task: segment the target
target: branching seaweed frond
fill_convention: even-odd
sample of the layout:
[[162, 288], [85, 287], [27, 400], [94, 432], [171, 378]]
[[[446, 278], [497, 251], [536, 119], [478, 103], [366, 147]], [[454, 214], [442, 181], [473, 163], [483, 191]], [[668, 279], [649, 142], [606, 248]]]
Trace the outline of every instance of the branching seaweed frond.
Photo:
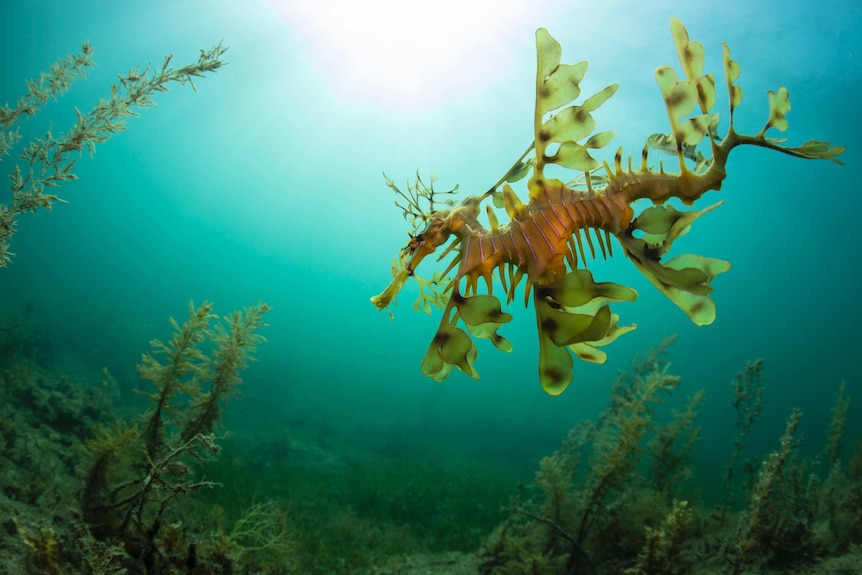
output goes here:
[[834, 466], [840, 463], [841, 457], [842, 445], [849, 413], [850, 403], [850, 399], [846, 391], [846, 382], [841, 382], [838, 393], [835, 406], [832, 408], [833, 416], [830, 422], [828, 432], [827, 443], [824, 453], [825, 462], [830, 466]]
[[738, 435], [734, 441], [733, 448], [725, 473], [725, 497], [717, 514], [720, 524], [724, 524], [727, 511], [732, 503], [733, 491], [733, 483], [737, 462], [744, 449], [746, 440], [753, 425], [762, 411], [764, 403], [763, 394], [763, 374], [764, 364], [763, 359], [758, 359], [752, 362], [746, 362], [743, 372], [738, 372], [731, 383], [733, 391], [732, 405], [736, 413], [735, 424], [738, 430]]
[[609, 492], [623, 488], [627, 481], [636, 470], [641, 454], [641, 441], [650, 427], [654, 404], [661, 401], [663, 396], [677, 387], [681, 381], [681, 377], [670, 374], [668, 362], [656, 362], [653, 369], [644, 375], [635, 372], [633, 377], [625, 374], [618, 379], [613, 392], [612, 406], [606, 415], [607, 420], [602, 434], [597, 438], [590, 466], [592, 471], [584, 489], [585, 502], [576, 537], [579, 542], [584, 542]]
[[210, 321], [216, 317], [212, 312], [213, 306], [211, 302], [205, 302], [198, 308], [190, 301], [188, 318], [181, 327], [172, 317], [169, 321], [175, 331], [168, 345], [157, 339], [151, 341], [152, 352], [144, 354], [137, 370], [142, 379], [151, 380], [156, 391], [147, 394], [154, 402], [153, 408], [148, 417], [143, 437], [146, 450], [152, 458], [163, 448], [163, 431], [165, 415], [172, 408], [172, 400], [177, 393], [190, 390], [191, 382], [206, 375], [207, 357], [199, 347], [211, 334], [209, 327]]
[[238, 374], [251, 361], [257, 344], [266, 340], [256, 331], [265, 325], [263, 315], [271, 309], [263, 302], [233, 313], [211, 330], [209, 322], [218, 319], [210, 302], [200, 305], [189, 304], [189, 316], [182, 325], [171, 318], [174, 333], [167, 344], [157, 339], [151, 342], [152, 351], [144, 355], [138, 367], [140, 376], [153, 382], [155, 390], [149, 394], [153, 407], [142, 417], [144, 428], [119, 426], [116, 431], [103, 433], [89, 444], [93, 457], [86, 479], [82, 502], [83, 515], [96, 537], [111, 542], [122, 542], [126, 549], [135, 548], [144, 564], [151, 564], [160, 558], [156, 539], [166, 511], [174, 500], [195, 491], [217, 485], [211, 480], [194, 478], [194, 463], [218, 453], [220, 448], [212, 431], [219, 422], [222, 401], [242, 382]]
[[87, 70], [93, 68], [95, 64], [92, 58], [93, 48], [88, 42], [84, 42], [79, 54], [68, 56], [60, 59], [49, 67], [49, 71], [41, 73], [38, 79], [31, 79], [26, 81], [27, 91], [17, 102], [14, 108], [7, 103], [0, 107], [0, 162], [20, 140], [20, 133], [15, 126], [21, 117], [26, 117], [35, 115], [43, 105], [50, 101], [55, 100], [70, 87], [74, 80], [78, 78], [85, 78]]
[[286, 559], [295, 549], [295, 544], [287, 510], [281, 508], [275, 502], [267, 501], [262, 503], [254, 503], [244, 511], [242, 515], [233, 525], [230, 531], [222, 536], [218, 544], [225, 547], [228, 554], [234, 557], [238, 557], [246, 554], [266, 552]]
[[694, 446], [700, 440], [700, 426], [694, 424], [698, 408], [706, 391], [701, 389], [691, 397], [683, 410], [673, 410], [673, 419], [666, 425], [656, 426], [655, 433], [647, 446], [650, 452], [649, 462], [651, 474], [656, 490], [665, 495], [670, 503], [680, 483], [691, 476], [690, 459]]
[[672, 509], [665, 518], [661, 526], [654, 528], [646, 526], [646, 541], [635, 566], [624, 571], [625, 575], [651, 575], [660, 573], [670, 575], [680, 575], [686, 572], [688, 566], [680, 559], [683, 555], [683, 544], [687, 537], [693, 521], [693, 512], [687, 501], [674, 501]]
[[762, 464], [751, 498], [749, 510], [741, 516], [737, 531], [734, 551], [735, 557], [732, 562], [734, 575], [738, 574], [763, 543], [770, 540], [770, 524], [766, 516], [770, 513], [771, 499], [774, 491], [780, 482], [791, 453], [797, 446], [794, 439], [801, 413], [800, 409], [794, 409], [786, 423], [785, 430], [779, 442], [779, 449], [771, 453]]
[[[60, 197], [48, 191], [65, 182], [78, 179], [73, 170], [77, 158], [86, 150], [93, 154], [97, 145], [106, 141], [113, 135], [124, 130], [129, 119], [138, 115], [137, 109], [156, 107], [152, 98], [157, 92], [167, 92], [169, 83], [188, 84], [195, 89], [193, 79], [215, 71], [224, 65], [223, 56], [227, 49], [220, 43], [209, 50], [202, 50], [197, 62], [175, 69], [171, 67], [172, 56], [168, 55], [159, 67], [148, 65], [142, 70], [137, 67], [118, 77], [118, 83], [112, 84], [110, 96], [101, 99], [88, 114], [75, 108], [76, 122], [68, 132], [58, 138], [49, 131], [41, 138], [35, 138], [25, 145], [21, 154], [22, 164], [17, 164], [9, 175], [12, 195], [10, 205], [0, 203], [0, 268], [7, 267], [13, 254], [9, 250], [10, 239], [17, 230], [16, 218], [23, 213], [37, 213], [41, 209], [50, 210], [54, 202], [63, 201]], [[34, 115], [41, 105], [62, 93], [75, 78], [84, 76], [86, 69], [92, 67], [92, 47], [85, 43], [80, 54], [58, 61], [36, 81], [27, 81], [28, 91], [18, 102], [14, 109], [7, 106], [0, 108], [0, 157], [9, 154], [21, 138], [14, 125], [22, 115]]]
[[254, 360], [253, 354], [258, 344], [267, 341], [265, 337], [257, 333], [259, 329], [268, 325], [263, 320], [263, 315], [271, 310], [266, 304], [261, 302], [248, 308], [243, 313], [236, 311], [226, 318], [224, 324], [217, 325], [210, 338], [216, 347], [211, 360], [204, 371], [203, 381], [208, 382], [208, 389], [197, 396], [192, 403], [180, 434], [180, 439], [184, 441], [200, 434], [210, 433], [219, 420], [221, 413], [221, 402], [242, 383], [238, 373]]

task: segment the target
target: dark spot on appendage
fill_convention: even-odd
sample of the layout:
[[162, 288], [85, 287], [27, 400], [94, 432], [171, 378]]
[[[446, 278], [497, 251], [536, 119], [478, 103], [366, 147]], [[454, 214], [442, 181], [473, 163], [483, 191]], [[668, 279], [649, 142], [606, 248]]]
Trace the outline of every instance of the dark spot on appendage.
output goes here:
[[433, 339], [433, 343], [440, 346], [444, 345], [450, 339], [450, 335], [446, 333], [442, 333], [438, 331]]
[[540, 130], [539, 134], [538, 135], [538, 139], [539, 141], [544, 143], [549, 141], [551, 137], [550, 133], [544, 130]]
[[543, 370], [544, 379], [550, 379], [553, 383], [558, 384], [564, 381], [566, 374], [559, 369], [554, 367], [550, 367]]
[[703, 310], [706, 304], [707, 303], [703, 301], [699, 301], [692, 305], [690, 309], [690, 311], [695, 313], [699, 312]]
[[683, 101], [685, 97], [685, 93], [681, 90], [674, 93], [668, 98], [666, 98], [666, 102], [669, 108], [673, 108], [679, 105]]
[[555, 332], [559, 325], [557, 321], [551, 318], [544, 318], [541, 323], [541, 329], [546, 333], [551, 333]]
[[580, 107], [574, 114], [573, 116], [576, 122], [580, 124], [584, 124], [588, 122], [590, 117], [590, 113], [586, 110]]

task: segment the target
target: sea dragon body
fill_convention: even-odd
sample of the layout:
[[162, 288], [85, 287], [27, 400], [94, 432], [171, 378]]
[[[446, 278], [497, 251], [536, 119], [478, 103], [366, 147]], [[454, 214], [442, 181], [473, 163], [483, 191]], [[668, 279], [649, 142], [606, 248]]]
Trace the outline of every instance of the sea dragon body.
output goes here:
[[[544, 389], [554, 396], [570, 385], [573, 362], [569, 350], [585, 361], [603, 363], [607, 356], [599, 349], [636, 326], [620, 326], [608, 304], [637, 298], [633, 289], [609, 282], [596, 283], [587, 268], [584, 242], [595, 259], [597, 243], [604, 258], [612, 255], [611, 235], [620, 242], [626, 255], [647, 278], [700, 326], [715, 320], [715, 307], [709, 295], [713, 278], [731, 267], [726, 261], [689, 254], [661, 262], [676, 238], [686, 233], [697, 218], [717, 207], [721, 202], [700, 210], [681, 211], [666, 203], [675, 197], [688, 207], [708, 191], [721, 189], [728, 156], [739, 145], [757, 145], [802, 158], [836, 160], [845, 148], [813, 139], [798, 147], [785, 147], [782, 141], [764, 136], [769, 128], [785, 131], [790, 107], [786, 88], [769, 93], [770, 117], [761, 131], [753, 137], [735, 132], [732, 113], [742, 100], [742, 89], [733, 83], [739, 76], [739, 67], [724, 44], [723, 63], [730, 105], [729, 126], [724, 138], [717, 136], [719, 114], [711, 112], [716, 100], [713, 74], [704, 74], [703, 45], [690, 41], [685, 27], [674, 18], [670, 28], [685, 77], [680, 81], [672, 68], [663, 65], [655, 74], [665, 102], [672, 133], [664, 138], [650, 137], [637, 170], [618, 148], [612, 165], [593, 159], [588, 150], [606, 147], [614, 132], [593, 133], [595, 122], [590, 114], [615, 93], [618, 85], [609, 86], [576, 105], [587, 63], [560, 65], [561, 47], [544, 28], [537, 31], [537, 73], [534, 142], [503, 178], [482, 195], [466, 197], [458, 206], [448, 200], [444, 209], [436, 209], [439, 193], [418, 178], [403, 191], [389, 179], [387, 183], [404, 202], [396, 203], [415, 227], [393, 268], [393, 280], [381, 294], [370, 299], [378, 309], [387, 308], [410, 276], [420, 282], [420, 296], [416, 306], [429, 311], [432, 304], [445, 308], [439, 328], [422, 362], [423, 373], [442, 381], [454, 366], [478, 379], [474, 364], [478, 352], [470, 336], [490, 339], [497, 348], [508, 353], [513, 346], [496, 331], [511, 319], [492, 292], [496, 276], [511, 303], [521, 280], [525, 278], [525, 304], [533, 296], [540, 345], [539, 376]], [[679, 173], [656, 172], [647, 163], [649, 144], [670, 139], [676, 142]], [[457, 252], [446, 270], [425, 281], [414, 274], [421, 261], [452, 239], [439, 258]], [[547, 163], [581, 171], [584, 175], [568, 184], [543, 174]], [[481, 204], [489, 197], [497, 208], [504, 208], [511, 221], [500, 225], [490, 203], [485, 206], [490, 228], [480, 224]], [[691, 170], [684, 161], [704, 138], [710, 143], [711, 158], [699, 157]], [[529, 203], [523, 204], [510, 185], [528, 175]], [[650, 199], [654, 205], [635, 215], [633, 205], [639, 199]], [[479, 294], [479, 279], [484, 281], [488, 294]], [[420, 204], [424, 199], [430, 204], [427, 211]], [[457, 266], [453, 279], [444, 279]], [[456, 326], [461, 319], [468, 332]]]

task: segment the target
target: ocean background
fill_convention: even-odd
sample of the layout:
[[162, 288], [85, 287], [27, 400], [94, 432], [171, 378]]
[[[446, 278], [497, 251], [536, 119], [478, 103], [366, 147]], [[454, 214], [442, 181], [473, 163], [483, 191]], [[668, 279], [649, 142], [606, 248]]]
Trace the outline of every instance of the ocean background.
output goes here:
[[[0, 275], [0, 316], [24, 316], [59, 369], [100, 379], [103, 367], [116, 379], [129, 418], [145, 406], [135, 366], [153, 338], [170, 338], [169, 317], [184, 319], [190, 302], [213, 301], [222, 315], [262, 300], [272, 307], [256, 361], [243, 375], [243, 393], [225, 407], [224, 429], [248, 446], [282, 434], [325, 438], [334, 449], [396, 453], [435, 453], [446, 460], [506, 470], [527, 481], [574, 424], [599, 416], [617, 373], [668, 335], [679, 334], [671, 353], [671, 370], [685, 379], [672, 401], [679, 404], [704, 387], [694, 479], [707, 498], [719, 492], [735, 429], [730, 382], [746, 361], [765, 358], [767, 405], [749, 440], [750, 454], [774, 450], [792, 407], [802, 408], [803, 453], [821, 451], [839, 383], [844, 379], [853, 402], [847, 437], [862, 438], [859, 370], [862, 268], [856, 231], [862, 199], [858, 176], [862, 94], [862, 4], [844, 1], [608, 2], [378, 2], [154, 1], [146, 3], [38, 0], [6, 3], [0, 11], [0, 101], [16, 102], [30, 79], [89, 40], [98, 67], [35, 117], [20, 123], [25, 142], [46, 132], [64, 133], [75, 122], [74, 107], [89, 111], [121, 73], [173, 54], [175, 66], [195, 62], [200, 50], [224, 41], [228, 65], [196, 82], [197, 90], [174, 85], [122, 132], [76, 162], [78, 180], [56, 190], [64, 200], [47, 213], [22, 216], [11, 247], [15, 259]], [[597, 112], [598, 130], [616, 130], [616, 145], [637, 157], [648, 135], [669, 131], [664, 106], [652, 73], [659, 64], [678, 65], [667, 23], [677, 16], [706, 49], [707, 69], [716, 73], [721, 116], [727, 120], [720, 42], [727, 42], [743, 72], [738, 83], [746, 92], [735, 123], [743, 133], [757, 133], [769, 115], [765, 91], [787, 85], [791, 95], [789, 143], [819, 139], [846, 146], [845, 165], [806, 161], [749, 146], [733, 151], [722, 192], [710, 192], [698, 206], [725, 201], [676, 243], [675, 251], [728, 259], [734, 267], [713, 282], [719, 318], [709, 327], [696, 327], [624, 258], [617, 244], [613, 260], [588, 262], [596, 278], [636, 288], [639, 300], [614, 306], [623, 323], [637, 323], [638, 329], [610, 346], [605, 366], [575, 361], [574, 384], [559, 397], [549, 397], [538, 384], [535, 315], [517, 298], [507, 309], [515, 318], [500, 331], [515, 344], [511, 355], [479, 342], [478, 382], [456, 372], [440, 384], [423, 376], [418, 366], [440, 319], [411, 311], [417, 287], [408, 283], [391, 320], [368, 302], [385, 287], [407, 228], [381, 173], [402, 184], [417, 173], [438, 175], [438, 190], [460, 185], [462, 195], [483, 192], [503, 174], [531, 141], [535, 72], [535, 28], [544, 25], [563, 47], [563, 63], [590, 60], [584, 95], [617, 81], [620, 91]], [[10, 172], [18, 158], [9, 156], [0, 167]]]

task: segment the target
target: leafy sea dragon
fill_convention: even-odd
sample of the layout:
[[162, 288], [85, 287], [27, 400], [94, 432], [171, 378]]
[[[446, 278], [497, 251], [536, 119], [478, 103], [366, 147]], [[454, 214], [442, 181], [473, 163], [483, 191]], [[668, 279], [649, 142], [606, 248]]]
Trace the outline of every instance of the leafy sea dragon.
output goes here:
[[[602, 363], [607, 356], [600, 348], [636, 327], [620, 325], [618, 316], [610, 311], [609, 303], [635, 300], [637, 293], [629, 287], [609, 282], [596, 282], [586, 267], [585, 243], [592, 258], [596, 257], [596, 244], [604, 258], [612, 254], [611, 235], [636, 267], [698, 326], [713, 323], [716, 314], [710, 285], [714, 277], [730, 268], [730, 262], [688, 253], [663, 262], [672, 245], [700, 217], [719, 206], [720, 202], [699, 210], [678, 210], [667, 203], [675, 197], [688, 207], [708, 191], [721, 189], [729, 153], [739, 146], [754, 145], [804, 159], [824, 159], [838, 163], [845, 148], [814, 139], [794, 148], [765, 135], [770, 128], [785, 132], [790, 104], [786, 87], [768, 92], [769, 118], [757, 135], [744, 135], [734, 130], [733, 115], [744, 94], [737, 84], [741, 69], [723, 43], [723, 65], [729, 102], [729, 126], [723, 138], [718, 135], [719, 114], [714, 112], [716, 89], [713, 74], [704, 74], [703, 44], [691, 40], [683, 24], [674, 18], [669, 25], [684, 76], [681, 80], [670, 66], [659, 67], [654, 74], [664, 99], [679, 168], [678, 173], [666, 172], [660, 162], [658, 171], [647, 165], [649, 143], [642, 149], [640, 167], [634, 167], [630, 154], [624, 163], [622, 149], [617, 150], [612, 165], [592, 158], [591, 151], [605, 147], [615, 135], [610, 131], [594, 133], [596, 124], [591, 114], [618, 90], [615, 83], [576, 104], [588, 63], [560, 64], [561, 47], [543, 27], [536, 31], [537, 63], [534, 142], [495, 185], [483, 194], [466, 197], [458, 205], [452, 200], [441, 201], [439, 192], [418, 178], [403, 190], [387, 178], [407, 221], [413, 226], [409, 241], [394, 261], [390, 286], [370, 300], [380, 310], [387, 308], [410, 276], [420, 283], [420, 295], [414, 307], [430, 312], [432, 304], [443, 308], [443, 318], [420, 366], [424, 374], [441, 381], [454, 366], [477, 380], [475, 338], [488, 338], [500, 351], [509, 352], [513, 346], [497, 330], [511, 318], [492, 291], [497, 278], [509, 304], [523, 280], [525, 304], [533, 297], [539, 340], [539, 378], [547, 394], [558, 395], [572, 382], [572, 352], [583, 360]], [[415, 274], [418, 264], [449, 241], [440, 258], [455, 253], [446, 270], [424, 280]], [[549, 163], [583, 173], [567, 184], [544, 174]], [[686, 158], [702, 140], [711, 150], [711, 157], [698, 159], [695, 169], [687, 167]], [[523, 204], [510, 185], [528, 176], [529, 203]], [[654, 204], [635, 215], [633, 203], [646, 197]], [[504, 209], [510, 220], [501, 226], [491, 205]], [[486, 206], [489, 228], [478, 222], [483, 201], [490, 198]], [[479, 293], [481, 279], [488, 293]]]

